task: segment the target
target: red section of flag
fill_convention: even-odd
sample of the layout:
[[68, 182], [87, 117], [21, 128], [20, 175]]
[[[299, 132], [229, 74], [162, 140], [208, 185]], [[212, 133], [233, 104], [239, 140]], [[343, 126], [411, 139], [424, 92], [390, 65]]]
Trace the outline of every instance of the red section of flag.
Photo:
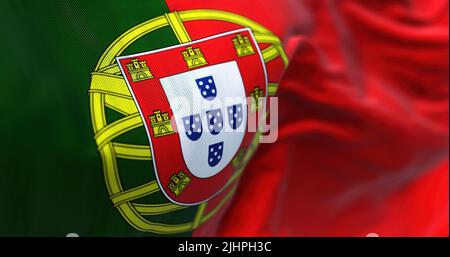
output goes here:
[[417, 236], [448, 235], [449, 202], [448, 195], [448, 65], [449, 52], [448, 35], [448, 1], [264, 1], [185, 1], [167, 0], [170, 10], [201, 9], [220, 9], [233, 12], [257, 21], [270, 29], [281, 37], [292, 58], [278, 92], [281, 119], [279, 140], [275, 144], [262, 145], [244, 173], [233, 201], [220, 221], [220, 227], [208, 226], [209, 230], [200, 228], [193, 235], [262, 236], [284, 235], [295, 236], [365, 236], [371, 232], [383, 236]]

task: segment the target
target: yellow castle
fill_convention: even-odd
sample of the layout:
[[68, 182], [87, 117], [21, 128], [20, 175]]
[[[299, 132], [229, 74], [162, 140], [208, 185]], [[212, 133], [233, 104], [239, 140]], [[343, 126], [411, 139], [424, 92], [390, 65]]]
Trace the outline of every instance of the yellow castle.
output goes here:
[[259, 98], [264, 96], [264, 91], [262, 90], [258, 87], [254, 87], [254, 90], [249, 94], [252, 99], [250, 107], [251, 112], [253, 112], [259, 109], [260, 109], [261, 105], [259, 105]]
[[174, 134], [174, 133], [169, 117], [169, 113], [167, 112], [163, 113], [162, 114], [160, 110], [155, 110], [153, 114], [149, 116], [150, 122], [151, 125], [153, 130], [153, 134], [155, 138], [158, 137]]
[[178, 174], [176, 174], [174, 173], [171, 178], [171, 182], [169, 183], [168, 187], [171, 191], [173, 193], [177, 196], [180, 195], [185, 188], [190, 182], [192, 180], [187, 176], [188, 175], [181, 170], [180, 170]]
[[147, 66], [146, 61], [140, 61], [136, 58], [131, 60], [131, 62], [126, 64], [127, 68], [129, 72], [133, 82], [135, 82], [153, 78], [153, 76], [150, 71], [149, 67]]
[[255, 53], [255, 52], [247, 36], [242, 36], [241, 34], [237, 34], [235, 38], [232, 39], [235, 48], [238, 56], [239, 57], [246, 56]]
[[193, 48], [190, 46], [188, 47], [187, 47], [185, 51], [182, 51], [182, 54], [184, 58], [189, 69], [191, 68], [195, 68], [207, 64], [207, 62], [203, 55], [203, 54], [200, 49], [201, 48]]

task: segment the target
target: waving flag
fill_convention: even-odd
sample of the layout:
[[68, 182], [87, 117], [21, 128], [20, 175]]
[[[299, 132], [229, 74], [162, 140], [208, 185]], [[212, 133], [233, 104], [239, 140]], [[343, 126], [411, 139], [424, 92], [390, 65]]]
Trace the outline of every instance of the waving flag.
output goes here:
[[[369, 1], [179, 0], [125, 1], [108, 0], [89, 3], [46, 1], [8, 1], [0, 3], [2, 46], [1, 124], [2, 142], [0, 178], [0, 235], [157, 236], [161, 235], [192, 236], [448, 236], [448, 57], [448, 1]], [[274, 143], [262, 144], [259, 139], [271, 133], [253, 129], [256, 121], [279, 126], [271, 130], [278, 137]]]

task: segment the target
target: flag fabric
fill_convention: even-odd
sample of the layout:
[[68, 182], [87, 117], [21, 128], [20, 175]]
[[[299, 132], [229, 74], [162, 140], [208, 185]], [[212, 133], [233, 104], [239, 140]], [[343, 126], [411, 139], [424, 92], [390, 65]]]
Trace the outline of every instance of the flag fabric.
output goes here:
[[[29, 2], [8, 1], [0, 4], [1, 44], [3, 50], [0, 129], [2, 136], [0, 194], [0, 235], [163, 236], [448, 236], [448, 61], [448, 1], [294, 1], [252, 0], [244, 1], [168, 0], [128, 2], [110, 0], [90, 3], [45, 1]], [[259, 133], [245, 131], [257, 111], [267, 106], [248, 101], [265, 96], [278, 98], [279, 129], [276, 143], [258, 143]], [[208, 108], [189, 110], [177, 107], [179, 96], [190, 96], [189, 104], [198, 101]], [[249, 97], [220, 106], [225, 97]]]
[[[263, 144], [244, 174], [230, 210], [226, 213], [219, 229], [220, 235], [299, 236], [365, 236], [369, 234], [383, 236], [448, 236], [448, 5], [448, 1], [406, 1], [394, 3], [375, 1], [308, 1], [300, 8], [310, 16], [303, 16], [305, 25], [298, 38], [299, 43], [278, 90], [280, 122], [279, 138], [275, 144]], [[252, 218], [247, 218], [249, 213], [253, 213]]]

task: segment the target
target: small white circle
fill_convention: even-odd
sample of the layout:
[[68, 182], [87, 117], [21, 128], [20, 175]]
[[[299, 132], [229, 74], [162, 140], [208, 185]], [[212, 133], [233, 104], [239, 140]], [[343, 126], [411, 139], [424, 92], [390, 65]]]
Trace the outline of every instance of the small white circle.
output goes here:
[[214, 117], [213, 122], [216, 123], [217, 121], [216, 117], [215, 119]]
[[238, 122], [241, 122], [243, 120], [240, 118], [239, 117]]
[[219, 150], [223, 148], [222, 147], [220, 144], [218, 148]]
[[208, 83], [212, 83], [212, 79], [210, 79], [209, 78]]
[[198, 122], [199, 120], [199, 118], [197, 117], [195, 117], [195, 121]]
[[199, 84], [201, 87], [203, 85], [203, 81], [200, 81]]
[[237, 110], [239, 113], [241, 111], [241, 107], [238, 107]]
[[213, 125], [210, 125], [210, 130], [213, 130]]
[[221, 113], [219, 112], [218, 111], [216, 115], [219, 117], [221, 116]]
[[213, 152], [215, 150], [212, 148], [211, 147], [210, 152]]
[[185, 124], [189, 124], [189, 120], [187, 118], [185, 121]]
[[211, 158], [210, 157], [209, 162], [212, 162], [213, 160], [213, 158]]
[[68, 237], [78, 237], [80, 236], [76, 233], [69, 233], [65, 236]]
[[196, 126], [195, 124], [191, 124], [193, 125], [191, 126], [193, 129], [197, 127]]
[[216, 92], [215, 89], [213, 89], [210, 91], [214, 94]]
[[233, 110], [231, 109], [229, 109], [229, 113], [232, 114], [233, 112]]
[[201, 129], [198, 129], [197, 132], [200, 133], [201, 131]]
[[211, 87], [208, 85], [206, 85], [205, 88], [208, 89]]
[[237, 119], [237, 114], [236, 113], [233, 115], [235, 119], [236, 117]]
[[230, 120], [230, 123], [233, 124], [234, 124], [234, 120]]
[[220, 155], [216, 158], [221, 159], [221, 156]]
[[208, 118], [211, 119], [213, 117], [212, 114], [208, 114]]
[[222, 127], [222, 123], [220, 123], [219, 122], [218, 127]]
[[193, 134], [191, 133], [193, 132], [189, 131], [187, 133], [189, 136]]
[[201, 93], [205, 96], [207, 93], [208, 92], [204, 91]]
[[217, 156], [218, 152], [214, 152], [214, 156]]

